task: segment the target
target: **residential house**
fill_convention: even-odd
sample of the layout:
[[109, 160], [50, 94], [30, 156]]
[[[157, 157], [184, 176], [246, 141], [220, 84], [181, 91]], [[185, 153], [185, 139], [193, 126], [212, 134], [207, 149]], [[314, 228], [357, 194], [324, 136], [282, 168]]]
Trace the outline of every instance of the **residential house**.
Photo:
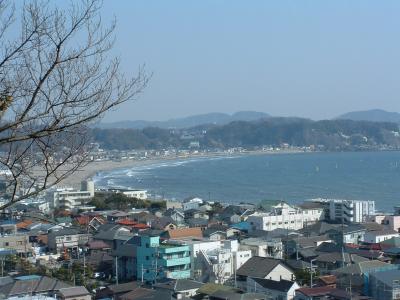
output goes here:
[[203, 236], [210, 239], [211, 240], [222, 240], [229, 239], [240, 236], [240, 231], [234, 228], [231, 228], [227, 226], [221, 225], [212, 225], [203, 231]]
[[314, 260], [317, 267], [321, 274], [329, 274], [331, 271], [339, 268], [346, 265], [351, 264], [351, 258], [349, 254], [348, 253], [334, 252], [326, 252], [328, 253], [323, 253], [317, 256]]
[[91, 295], [87, 289], [83, 286], [75, 286], [73, 287], [61, 288], [58, 292], [59, 299], [66, 300], [90, 300], [92, 299]]
[[169, 217], [171, 217], [174, 223], [178, 225], [180, 225], [184, 224], [185, 216], [184, 212], [180, 209], [176, 209], [170, 208], [165, 211], [164, 216]]
[[29, 238], [28, 234], [16, 233], [18, 234], [5, 235], [1, 236], [0, 239], [0, 248], [7, 250], [11, 250], [16, 251], [17, 254], [21, 254], [28, 255], [33, 252], [32, 251], [32, 247], [30, 241], [29, 243]]
[[111, 249], [116, 249], [118, 245], [123, 243], [130, 239], [134, 234], [130, 232], [129, 228], [115, 224], [105, 224], [100, 226], [97, 233], [93, 236], [93, 240], [99, 240], [103, 241], [111, 247]]
[[400, 232], [400, 215], [376, 215], [371, 219], [375, 222], [386, 226], [390, 229], [395, 231]]
[[171, 217], [166, 216], [162, 216], [164, 217], [157, 218], [150, 223], [152, 229], [163, 230], [172, 230], [177, 228], [177, 227], [174, 221]]
[[197, 219], [199, 218], [208, 220], [209, 218], [209, 217], [208, 213], [197, 209], [188, 209], [190, 210], [185, 210], [185, 220], [192, 219]]
[[0, 287], [0, 294], [5, 299], [13, 297], [39, 296], [43, 296], [54, 297], [58, 293], [60, 289], [65, 288], [71, 287], [70, 285], [57, 279], [45, 276], [31, 275], [23, 276], [16, 277], [14, 281]]
[[331, 272], [341, 279], [337, 281], [337, 286], [344, 289], [348, 288], [348, 283], [351, 282], [353, 290], [368, 293], [366, 287], [369, 281], [370, 275], [378, 271], [398, 269], [398, 267], [394, 265], [386, 263], [376, 260], [367, 260], [363, 261], [342, 267]]
[[199, 228], [176, 228], [178, 229], [168, 230], [162, 233], [161, 236], [166, 239], [181, 239], [190, 238], [203, 239], [203, 231]]
[[160, 283], [153, 285], [153, 287], [157, 290], [162, 290], [169, 291], [169, 292], [172, 296], [172, 298], [177, 299], [192, 299], [192, 297], [196, 296], [198, 289], [204, 285], [205, 284], [197, 281], [186, 279], [178, 279], [176, 280], [170, 280], [166, 282]]
[[132, 291], [138, 288], [138, 282], [136, 281], [131, 281], [129, 282], [109, 285], [104, 288], [100, 289], [96, 291], [95, 299], [111, 299], [115, 300], [119, 299], [122, 295]]
[[323, 287], [318, 287], [310, 288], [306, 287], [300, 288], [296, 290], [294, 299], [297, 300], [312, 300], [329, 299], [328, 297], [331, 292], [336, 290], [336, 289], [332, 287], [325, 286]]
[[48, 234], [48, 245], [49, 251], [53, 252], [57, 252], [59, 253], [66, 249], [74, 250], [78, 250], [78, 248], [83, 246], [88, 243], [89, 239], [91, 238], [91, 234], [79, 232], [78, 230], [72, 229], [61, 229], [63, 230], [53, 231]]
[[373, 299], [386, 300], [399, 299], [400, 295], [400, 270], [393, 270], [374, 272], [369, 275], [369, 281], [366, 285], [366, 289], [368, 290], [368, 295], [372, 297]]
[[366, 233], [366, 229], [362, 226], [358, 224], [350, 224], [350, 225], [330, 230], [327, 232], [328, 236], [338, 244], [357, 244], [364, 240], [364, 236]]
[[393, 230], [384, 230], [382, 231], [376, 231], [366, 232], [364, 236], [364, 242], [369, 243], [379, 243], [390, 239], [395, 237], [399, 237], [400, 235], [399, 233]]
[[294, 281], [285, 280], [283, 279], [278, 281], [269, 279], [254, 278], [248, 277], [247, 280], [247, 292], [252, 292], [261, 293], [267, 295], [269, 299], [273, 299], [290, 300], [294, 299], [295, 294], [295, 290], [301, 287]]
[[185, 212], [188, 210], [195, 209], [196, 211], [199, 207], [199, 206], [203, 204], [205, 202], [201, 199], [196, 197], [192, 198], [185, 199], [183, 203], [182, 202], [182, 207]]
[[248, 260], [238, 269], [236, 273], [237, 279], [237, 287], [244, 289], [247, 287], [247, 277], [255, 278], [268, 279], [278, 281], [282, 280], [282, 279], [291, 281], [295, 279], [294, 271], [281, 260], [263, 257], [255, 256]]
[[267, 239], [260, 237], [262, 238], [249, 238], [241, 240], [240, 245], [240, 249], [245, 250], [251, 250], [252, 256], [269, 257], [277, 259], [283, 259], [283, 245], [281, 239]]

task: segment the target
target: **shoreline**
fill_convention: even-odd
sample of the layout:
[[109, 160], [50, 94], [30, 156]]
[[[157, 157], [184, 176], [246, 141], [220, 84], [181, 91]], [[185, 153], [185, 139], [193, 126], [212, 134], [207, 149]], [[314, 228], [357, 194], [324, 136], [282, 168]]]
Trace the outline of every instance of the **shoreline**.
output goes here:
[[264, 151], [245, 151], [247, 152], [235, 153], [221, 153], [217, 152], [195, 154], [181, 156], [161, 157], [153, 157], [148, 159], [140, 160], [127, 159], [120, 161], [107, 160], [101, 161], [92, 161], [58, 184], [58, 186], [68, 186], [76, 188], [80, 187], [81, 182], [89, 178], [93, 178], [97, 173], [110, 171], [127, 168], [133, 168], [139, 166], [143, 166], [172, 161], [196, 159], [196, 158], [200, 159], [232, 157], [238, 157], [254, 155], [268, 155], [291, 154], [321, 153], [319, 152], [289, 151], [270, 152]]

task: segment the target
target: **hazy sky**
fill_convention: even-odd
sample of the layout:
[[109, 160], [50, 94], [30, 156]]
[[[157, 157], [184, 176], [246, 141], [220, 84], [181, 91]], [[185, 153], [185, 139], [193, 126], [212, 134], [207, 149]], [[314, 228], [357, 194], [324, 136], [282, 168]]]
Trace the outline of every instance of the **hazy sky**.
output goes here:
[[380, 108], [392, 111], [400, 111], [400, 1], [335, 0], [327, 1], [278, 0], [274, 1], [227, 1], [209, 0], [193, 1], [105, 0], [103, 10], [105, 22], [114, 14], [118, 22], [117, 41], [114, 51], [121, 57], [126, 72], [134, 74], [140, 64], [146, 63], [147, 72], [153, 72], [153, 77], [147, 89], [137, 102], [128, 103], [108, 115], [105, 121], [128, 119], [162, 120], [207, 112], [233, 112], [241, 110], [255, 110], [281, 116], [298, 116], [316, 119], [331, 118], [347, 111]]

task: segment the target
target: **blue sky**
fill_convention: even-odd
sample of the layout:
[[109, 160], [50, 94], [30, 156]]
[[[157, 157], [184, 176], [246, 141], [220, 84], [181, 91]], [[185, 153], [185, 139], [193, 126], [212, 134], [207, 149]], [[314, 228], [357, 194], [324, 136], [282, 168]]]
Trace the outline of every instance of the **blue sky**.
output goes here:
[[233, 112], [241, 110], [255, 110], [281, 116], [298, 116], [316, 119], [331, 118], [348, 111], [380, 108], [392, 111], [400, 111], [400, 1], [343, 1], [339, 0], [323, 1], [282, 0], [270, 1], [231, 1], [205, 0], [197, 1], [105, 0], [102, 12], [105, 23], [113, 16], [117, 18], [116, 44], [113, 52], [121, 57], [126, 74], [134, 74], [140, 64], [146, 64], [146, 69], [154, 74], [150, 84], [139, 100], [124, 105], [106, 116], [106, 121], [133, 119], [161, 120], [208, 112]]

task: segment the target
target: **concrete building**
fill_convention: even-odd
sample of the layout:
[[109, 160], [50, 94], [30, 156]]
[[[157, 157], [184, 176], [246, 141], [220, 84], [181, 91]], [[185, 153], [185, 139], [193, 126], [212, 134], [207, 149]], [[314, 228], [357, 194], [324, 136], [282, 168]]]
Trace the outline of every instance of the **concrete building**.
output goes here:
[[56, 208], [68, 210], [73, 210], [80, 206], [84, 206], [93, 197], [91, 191], [84, 191], [76, 190], [72, 188], [59, 188], [53, 189], [48, 191], [46, 195], [51, 208], [54, 209]]
[[219, 248], [207, 251], [201, 251], [198, 256], [199, 259], [198, 262], [202, 263], [203, 268], [202, 271], [203, 278], [208, 278], [208, 281], [211, 282], [222, 284], [231, 279], [234, 280], [235, 275], [237, 270], [246, 262], [252, 257], [251, 250], [239, 250], [239, 244], [237, 240], [227, 240], [222, 242]]
[[324, 208], [326, 217], [333, 221], [339, 221], [360, 223], [365, 222], [372, 216], [375, 215], [375, 201], [348, 200], [338, 199], [325, 199], [320, 198], [316, 199], [313, 199], [310, 201], [321, 204]]
[[302, 209], [288, 205], [287, 203], [282, 202], [278, 204], [271, 207], [271, 211], [267, 213], [256, 212], [249, 216], [247, 220], [250, 224], [253, 230], [258, 230], [271, 231], [279, 228], [283, 229], [287, 229], [298, 230], [304, 227], [315, 223], [323, 218], [323, 209], [319, 208]]
[[137, 248], [137, 274], [138, 278], [143, 278], [144, 281], [151, 282], [164, 278], [179, 279], [183, 279], [190, 278], [190, 251], [189, 246], [181, 243], [160, 242], [159, 231], [148, 230], [132, 238], [133, 242]]

